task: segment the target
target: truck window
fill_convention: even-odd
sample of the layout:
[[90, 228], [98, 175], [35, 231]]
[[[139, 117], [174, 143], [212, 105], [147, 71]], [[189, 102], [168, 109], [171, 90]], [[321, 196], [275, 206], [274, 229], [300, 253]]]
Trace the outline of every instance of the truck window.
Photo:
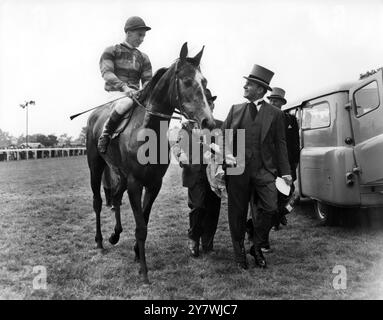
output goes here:
[[361, 88], [354, 92], [354, 97], [355, 113], [357, 117], [363, 116], [365, 114], [379, 107], [380, 102], [379, 99], [378, 85], [376, 81], [374, 81]]
[[330, 110], [329, 103], [326, 101], [313, 105], [309, 105], [303, 108], [302, 121], [302, 129], [314, 129], [326, 127], [330, 126]]

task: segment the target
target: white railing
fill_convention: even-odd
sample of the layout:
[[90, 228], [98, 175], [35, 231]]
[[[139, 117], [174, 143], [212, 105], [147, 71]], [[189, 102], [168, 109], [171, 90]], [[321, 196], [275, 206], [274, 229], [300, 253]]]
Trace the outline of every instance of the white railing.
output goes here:
[[31, 149], [27, 148], [21, 149], [0, 149], [0, 161], [5, 161], [29, 159], [39, 159], [57, 157], [66, 157], [75, 156], [86, 155], [86, 147], [68, 147], [66, 148], [35, 148]]

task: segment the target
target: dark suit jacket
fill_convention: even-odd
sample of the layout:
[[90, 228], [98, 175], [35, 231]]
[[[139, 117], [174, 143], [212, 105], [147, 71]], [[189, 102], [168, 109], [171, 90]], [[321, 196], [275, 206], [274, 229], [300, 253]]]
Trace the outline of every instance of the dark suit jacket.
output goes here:
[[298, 123], [296, 117], [288, 113], [285, 113], [286, 123], [286, 140], [288, 152], [289, 160], [290, 164], [295, 164], [299, 162], [300, 147], [299, 132], [299, 128]]
[[286, 135], [286, 141], [289, 161], [293, 179], [295, 182], [296, 178], [296, 169], [300, 159], [300, 149], [299, 128], [298, 123], [296, 117], [286, 112], [285, 113]]
[[[196, 149], [200, 146], [199, 142], [198, 137], [192, 134], [193, 124], [187, 121], [182, 127], [183, 133], [187, 132], [189, 137], [185, 137], [189, 140], [189, 152], [188, 156], [189, 162], [190, 163], [183, 166], [182, 178], [182, 182], [184, 187], [192, 188], [198, 181], [205, 180], [205, 178], [207, 182], [206, 171], [206, 165], [203, 164], [203, 153], [210, 149], [205, 146], [200, 151], [200, 155], [199, 164], [194, 164], [191, 162], [196, 162], [199, 160], [195, 158], [195, 155], [193, 160], [192, 152], [193, 148], [192, 145], [197, 146]], [[215, 128], [221, 128], [223, 122], [215, 119], [216, 124]], [[186, 138], [184, 137], [180, 137], [179, 141]], [[214, 142], [214, 137], [212, 137], [212, 142]], [[179, 146], [183, 149], [182, 145]]]
[[[263, 104], [256, 117], [261, 117], [262, 128], [261, 129], [261, 154], [263, 166], [264, 168], [275, 176], [279, 175], [279, 176], [291, 174], [290, 168], [288, 160], [288, 155], [286, 145], [285, 130], [284, 115], [282, 111], [264, 101]], [[232, 106], [226, 119], [222, 126], [222, 130], [229, 129], [234, 129], [233, 140], [225, 142], [225, 146], [231, 149], [236, 141], [236, 129], [242, 129], [240, 125], [246, 109], [247, 103], [237, 104]]]

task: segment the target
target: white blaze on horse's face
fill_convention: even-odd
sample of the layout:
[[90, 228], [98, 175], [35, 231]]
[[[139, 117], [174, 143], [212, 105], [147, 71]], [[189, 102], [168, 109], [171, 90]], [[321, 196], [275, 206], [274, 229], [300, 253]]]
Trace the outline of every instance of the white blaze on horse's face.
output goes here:
[[182, 103], [186, 113], [193, 119], [197, 121], [201, 128], [213, 128], [214, 124], [213, 116], [205, 95], [205, 90], [207, 81], [206, 80], [199, 69], [200, 68], [196, 68], [193, 77], [189, 75], [182, 78], [180, 76], [180, 89], [182, 97]]

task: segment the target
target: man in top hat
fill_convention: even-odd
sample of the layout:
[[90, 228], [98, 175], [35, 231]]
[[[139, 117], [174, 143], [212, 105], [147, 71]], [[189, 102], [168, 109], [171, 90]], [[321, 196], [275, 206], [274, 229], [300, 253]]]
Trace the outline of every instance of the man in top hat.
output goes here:
[[[245, 129], [244, 153], [237, 148], [236, 160], [244, 159], [244, 169], [242, 173], [237, 175], [230, 175], [227, 168], [228, 216], [229, 224], [236, 261], [238, 266], [243, 269], [247, 269], [248, 265], [244, 243], [248, 207], [250, 199], [254, 199], [258, 214], [253, 218], [254, 232], [254, 251], [255, 265], [262, 268], [266, 268], [266, 261], [262, 253], [261, 248], [273, 224], [273, 217], [277, 210], [277, 190], [275, 184], [276, 177], [281, 176], [290, 185], [292, 181], [287, 155], [284, 125], [284, 117], [282, 111], [266, 102], [263, 98], [267, 91], [271, 89], [269, 84], [274, 74], [273, 72], [259, 65], [254, 65], [249, 77], [244, 77], [246, 81], [244, 88], [244, 97], [249, 101], [232, 106], [222, 128], [224, 130], [233, 129], [233, 139], [225, 142], [225, 154], [232, 153], [236, 148], [237, 136], [237, 129]], [[235, 161], [226, 161], [226, 166], [236, 166]]]
[[[295, 116], [287, 112], [284, 112], [285, 118], [285, 127], [286, 141], [288, 154], [288, 158], [290, 166], [293, 181], [297, 180], [296, 179], [296, 169], [299, 162], [300, 147], [299, 134], [299, 129], [297, 120]], [[279, 229], [279, 224], [287, 225], [286, 215], [288, 212], [285, 207], [290, 197], [287, 197], [280, 193], [279, 192], [278, 199], [278, 215], [277, 213], [274, 229], [277, 230]], [[278, 87], [273, 87], [271, 93], [268, 97], [270, 104], [280, 109], [287, 103], [285, 96], [285, 90]], [[293, 183], [291, 189], [290, 195], [292, 195], [295, 188]]]
[[[285, 121], [286, 147], [287, 145], [288, 157], [293, 181], [296, 181], [296, 170], [299, 160], [300, 147], [299, 138], [299, 129], [297, 119], [292, 115], [287, 112], [284, 112]], [[291, 197], [295, 188], [293, 183], [291, 186], [290, 196], [286, 196], [279, 192], [278, 193], [278, 211], [274, 218], [274, 230], [279, 230], [279, 224], [287, 225], [286, 214], [290, 212], [286, 209], [286, 205]], [[285, 96], [285, 90], [278, 87], [273, 87], [271, 93], [268, 97], [270, 104], [280, 109], [287, 103]], [[250, 242], [253, 237], [253, 230], [252, 219], [249, 219], [247, 223], [247, 231]], [[261, 249], [265, 253], [273, 252], [272, 251], [268, 237]], [[249, 252], [253, 252], [253, 248], [251, 248]]]
[[[212, 190], [209, 183], [206, 172], [207, 164], [204, 164], [203, 157], [206, 149], [201, 140], [202, 136], [195, 133], [199, 133], [198, 125], [193, 121], [188, 121], [183, 124], [177, 141], [172, 150], [183, 169], [182, 176], [182, 180], [183, 186], [188, 188], [188, 205], [190, 209], [189, 215], [188, 246], [189, 254], [193, 257], [199, 257], [199, 246], [201, 241], [201, 244], [203, 253], [210, 253], [213, 249], [213, 242], [218, 222], [221, 203], [221, 199]], [[205, 93], [212, 112], [215, 106], [214, 103], [217, 97], [212, 95], [209, 89], [205, 89]], [[215, 119], [216, 128], [220, 128], [223, 122]], [[199, 150], [198, 154], [193, 154], [194, 150]]]
[[106, 48], [101, 56], [99, 65], [100, 65], [101, 74], [105, 81], [105, 90], [112, 93], [113, 98], [117, 98], [125, 95], [127, 96], [114, 103], [113, 109], [108, 119], [105, 124], [104, 129], [98, 141], [98, 148], [101, 153], [106, 153], [110, 141], [110, 137], [118, 126], [122, 118], [133, 105], [133, 101], [130, 97], [133, 93], [140, 89], [140, 81], [143, 87], [152, 77], [152, 68], [151, 63], [147, 55], [137, 49], [143, 41], [147, 31], [152, 29], [147, 26], [142, 18], [135, 16], [131, 16], [126, 22], [124, 27], [125, 37], [125, 41], [119, 44]]

